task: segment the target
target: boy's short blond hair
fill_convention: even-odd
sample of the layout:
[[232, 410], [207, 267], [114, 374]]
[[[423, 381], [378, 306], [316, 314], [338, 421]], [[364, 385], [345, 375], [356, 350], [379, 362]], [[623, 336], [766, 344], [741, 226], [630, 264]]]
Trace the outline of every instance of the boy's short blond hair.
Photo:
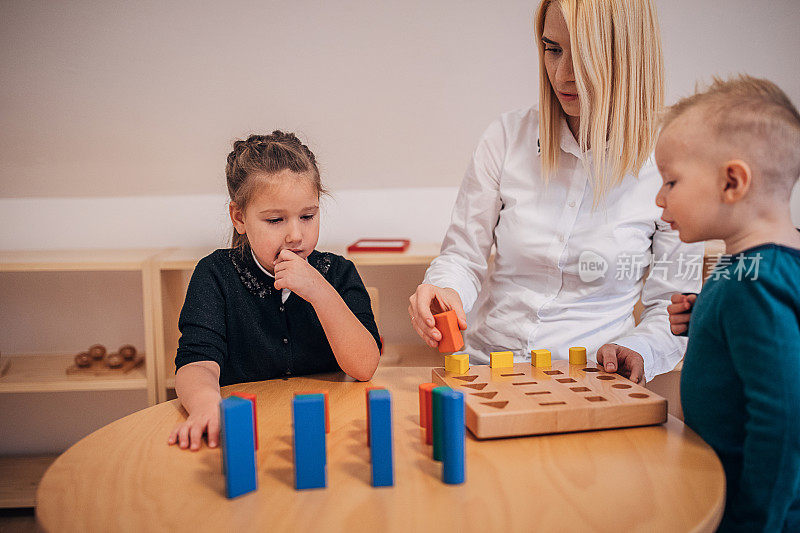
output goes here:
[[678, 118], [693, 109], [701, 112], [704, 121], [716, 137], [715, 141], [723, 142], [736, 149], [747, 163], [755, 167], [754, 171], [762, 175], [765, 189], [787, 196], [800, 175], [800, 114], [785, 93], [774, 82], [745, 75], [740, 75], [727, 80], [714, 77], [711, 85], [704, 90], [682, 99], [668, 109], [662, 121], [662, 131]]

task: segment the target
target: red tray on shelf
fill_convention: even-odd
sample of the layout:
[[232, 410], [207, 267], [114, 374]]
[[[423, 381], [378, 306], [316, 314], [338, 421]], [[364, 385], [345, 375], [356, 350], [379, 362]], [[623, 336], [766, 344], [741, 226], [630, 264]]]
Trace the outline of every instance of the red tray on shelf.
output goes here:
[[347, 253], [368, 252], [403, 252], [407, 250], [410, 244], [410, 240], [406, 239], [360, 239], [347, 247]]

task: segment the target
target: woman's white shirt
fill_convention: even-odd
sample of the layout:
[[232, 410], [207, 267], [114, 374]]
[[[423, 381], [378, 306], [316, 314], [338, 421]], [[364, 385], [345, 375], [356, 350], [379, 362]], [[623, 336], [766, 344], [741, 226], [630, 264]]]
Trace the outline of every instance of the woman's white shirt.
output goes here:
[[[517, 361], [529, 360], [531, 349], [548, 348], [556, 359], [567, 359], [570, 346], [585, 346], [592, 357], [604, 343], [612, 342], [633, 349], [644, 357], [646, 380], [674, 368], [685, 352], [687, 339], [671, 335], [666, 308], [673, 292], [698, 292], [701, 282], [703, 244], [684, 244], [660, 218], [662, 210], [654, 202], [662, 181], [652, 160], [635, 177], [628, 174], [620, 185], [609, 192], [604, 203], [593, 208], [593, 189], [581, 158], [581, 149], [562, 120], [559, 167], [547, 184], [541, 177], [537, 107], [504, 114], [490, 125], [479, 142], [462, 183], [440, 254], [426, 271], [425, 282], [457, 290], [468, 313], [465, 351], [478, 363], [488, 362], [490, 351], [512, 350]], [[631, 310], [641, 295], [645, 308], [639, 324], [635, 325]], [[488, 261], [494, 244], [495, 252], [493, 264]]]

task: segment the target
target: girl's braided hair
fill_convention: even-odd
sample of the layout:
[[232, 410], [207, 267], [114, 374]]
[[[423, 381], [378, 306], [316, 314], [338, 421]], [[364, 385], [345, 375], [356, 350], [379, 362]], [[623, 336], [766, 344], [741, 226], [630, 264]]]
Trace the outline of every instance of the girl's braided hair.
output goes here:
[[[244, 211], [255, 189], [255, 185], [263, 180], [254, 179], [255, 175], [273, 175], [284, 170], [310, 176], [319, 196], [327, 193], [322, 184], [315, 156], [306, 145], [302, 143], [295, 134], [276, 130], [268, 135], [251, 135], [245, 140], [238, 140], [233, 143], [233, 150], [228, 154], [226, 168], [227, 187], [231, 201]], [[243, 249], [248, 243], [246, 234], [239, 234], [234, 228], [231, 241], [231, 248]]]

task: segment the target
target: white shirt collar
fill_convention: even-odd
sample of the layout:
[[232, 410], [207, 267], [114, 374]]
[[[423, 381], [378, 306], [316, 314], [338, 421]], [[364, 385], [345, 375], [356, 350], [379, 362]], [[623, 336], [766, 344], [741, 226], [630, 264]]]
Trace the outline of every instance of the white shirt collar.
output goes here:
[[[251, 247], [251, 253], [254, 261], [260, 270], [270, 277], [274, 279], [276, 277], [271, 273], [262, 266], [256, 256], [254, 252]], [[285, 303], [291, 293], [290, 289], [282, 289], [282, 302]]]
[[[583, 155], [581, 151], [580, 146], [570, 130], [563, 113], [560, 119], [561, 124], [560, 129], [560, 138], [559, 146], [562, 151], [573, 155], [579, 159], [581, 159]], [[541, 127], [537, 120], [537, 129], [538, 153], [541, 154]]]

